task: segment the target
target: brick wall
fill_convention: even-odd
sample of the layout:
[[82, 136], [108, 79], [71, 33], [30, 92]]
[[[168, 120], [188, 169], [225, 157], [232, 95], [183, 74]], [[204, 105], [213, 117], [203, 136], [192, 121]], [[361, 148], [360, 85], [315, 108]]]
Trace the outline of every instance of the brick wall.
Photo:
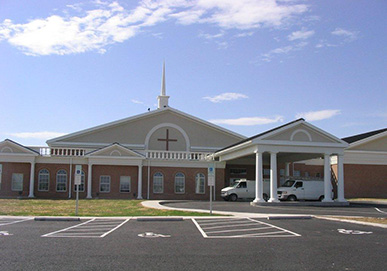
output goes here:
[[[344, 189], [346, 198], [357, 198], [361, 197], [374, 198], [387, 198], [387, 165], [370, 165], [348, 164], [344, 164]], [[333, 166], [336, 175], [337, 177], [337, 166]]]
[[[2, 180], [0, 188], [0, 197], [7, 198], [15, 198], [19, 196], [26, 197], [29, 195], [29, 187], [30, 175], [31, 165], [28, 163], [2, 163]], [[19, 191], [12, 191], [12, 173], [19, 173], [23, 174], [23, 190], [20, 194]]]

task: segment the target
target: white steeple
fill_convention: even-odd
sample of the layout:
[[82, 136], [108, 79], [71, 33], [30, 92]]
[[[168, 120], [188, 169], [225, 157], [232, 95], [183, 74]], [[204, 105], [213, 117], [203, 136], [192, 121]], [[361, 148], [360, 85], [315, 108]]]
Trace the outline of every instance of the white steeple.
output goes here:
[[166, 96], [166, 89], [165, 72], [165, 60], [163, 63], [162, 77], [161, 92], [161, 93], [158, 97], [158, 109], [162, 109], [168, 107], [168, 102], [169, 96]]

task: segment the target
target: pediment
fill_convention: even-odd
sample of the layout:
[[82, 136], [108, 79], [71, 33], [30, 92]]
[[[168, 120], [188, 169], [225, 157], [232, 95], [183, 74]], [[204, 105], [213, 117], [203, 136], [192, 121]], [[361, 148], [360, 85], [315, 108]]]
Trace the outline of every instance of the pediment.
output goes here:
[[[133, 150], [141, 150], [154, 148], [162, 150], [164, 145], [157, 141], [165, 137], [167, 128], [173, 137], [178, 137], [178, 143], [171, 145], [171, 150], [181, 150], [188, 151], [198, 148], [209, 149], [217, 149], [237, 142], [245, 138], [245, 137], [223, 128], [172, 108], [159, 109], [135, 116], [114, 122], [109, 123], [54, 139], [47, 141], [48, 145], [54, 147], [98, 147], [116, 142]], [[157, 132], [154, 127], [158, 128]], [[172, 146], [177, 146], [175, 149]]]
[[129, 149], [117, 143], [114, 143], [114, 144], [107, 146], [92, 152], [89, 153], [85, 156], [92, 157], [110, 157], [115, 158], [119, 157], [136, 158], [144, 158], [144, 156], [139, 153]]
[[4, 140], [5, 141], [0, 142], [0, 154], [5, 154], [9, 155], [14, 154], [20, 155], [23, 154], [36, 156], [40, 154], [39, 153], [20, 144], [8, 139]]
[[387, 132], [384, 132], [371, 137], [366, 138], [362, 140], [351, 143], [348, 149], [351, 150], [372, 151], [387, 152]]
[[289, 125], [275, 130], [264, 135], [258, 138], [259, 140], [266, 141], [274, 141], [294, 143], [315, 143], [342, 144], [346, 145], [346, 143], [340, 139], [318, 128], [303, 120], [300, 120]]

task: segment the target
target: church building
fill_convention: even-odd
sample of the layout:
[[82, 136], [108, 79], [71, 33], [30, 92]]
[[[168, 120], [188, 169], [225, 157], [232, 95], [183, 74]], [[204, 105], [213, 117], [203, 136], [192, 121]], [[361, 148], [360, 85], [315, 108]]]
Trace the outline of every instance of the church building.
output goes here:
[[[277, 188], [287, 176], [294, 175], [301, 170], [312, 177], [321, 177], [324, 181], [324, 201], [329, 202], [333, 201], [330, 195], [334, 186], [336, 193], [336, 201], [345, 203], [344, 192], [344, 161], [345, 149], [349, 146], [352, 151], [352, 143], [338, 138], [301, 119], [299, 119], [249, 138], [178, 110], [169, 106], [169, 97], [166, 93], [165, 78], [165, 67], [163, 67], [161, 92], [158, 98], [158, 109], [56, 138], [47, 141], [48, 147], [27, 147], [8, 139], [0, 142], [0, 197], [9, 198], [21, 197], [63, 199], [74, 198], [77, 187], [74, 183], [76, 166], [81, 167], [81, 183], [79, 187], [80, 198], [95, 199], [152, 199], [209, 200], [208, 173], [209, 166], [215, 167], [214, 196], [220, 200], [220, 189], [229, 185], [236, 179], [243, 178], [256, 180], [256, 197], [254, 202], [261, 202], [265, 198], [262, 191], [262, 181], [269, 178], [271, 188], [270, 195], [266, 195], [269, 202], [277, 202]], [[307, 161], [311, 159], [318, 160], [321, 164], [313, 165], [302, 164], [303, 169], [297, 169], [299, 161]], [[351, 190], [351, 196], [357, 194]], [[387, 169], [385, 165], [382, 174]], [[331, 174], [335, 175], [334, 181]]]

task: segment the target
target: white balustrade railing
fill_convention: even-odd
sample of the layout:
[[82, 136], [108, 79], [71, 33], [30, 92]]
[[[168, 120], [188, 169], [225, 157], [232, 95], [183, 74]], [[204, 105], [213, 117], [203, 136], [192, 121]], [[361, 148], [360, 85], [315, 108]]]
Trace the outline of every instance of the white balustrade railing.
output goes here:
[[86, 150], [85, 149], [71, 148], [40, 148], [40, 155], [45, 156], [58, 156], [62, 157], [66, 156], [67, 157], [71, 156], [80, 157], [84, 156], [86, 154]]
[[173, 151], [166, 151], [152, 150], [148, 150], [150, 151], [146, 151], [146, 157], [150, 159], [169, 160], [188, 160], [205, 161], [208, 155], [212, 154], [211, 153], [199, 152], [193, 152]]

